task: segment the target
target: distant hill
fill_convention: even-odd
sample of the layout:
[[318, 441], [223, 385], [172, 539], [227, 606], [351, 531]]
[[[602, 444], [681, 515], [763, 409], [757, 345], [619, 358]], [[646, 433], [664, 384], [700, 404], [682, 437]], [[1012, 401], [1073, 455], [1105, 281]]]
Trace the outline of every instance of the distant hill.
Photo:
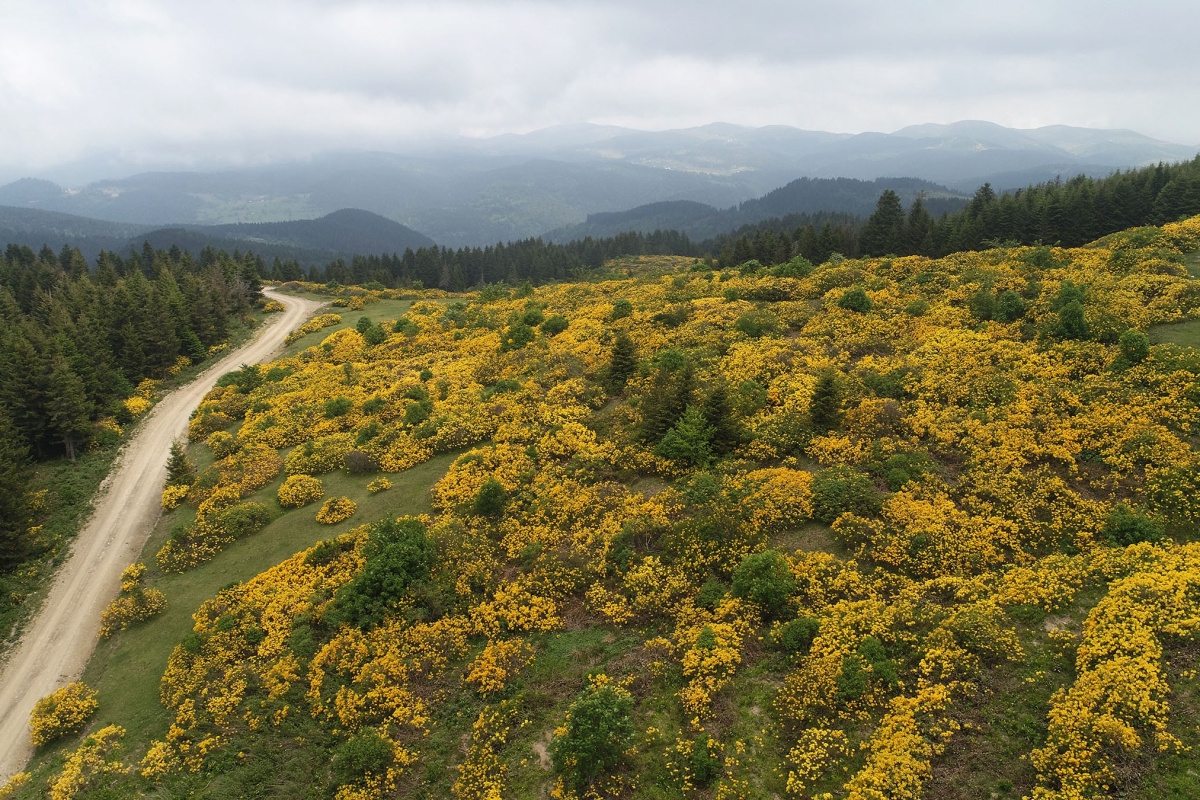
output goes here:
[[157, 228], [152, 226], [113, 222], [48, 211], [0, 206], [0, 244], [18, 244], [38, 249], [46, 245], [57, 251], [66, 243], [76, 247], [92, 262], [101, 249], [123, 253], [147, 240], [156, 248], [166, 249], [174, 245], [196, 254], [206, 247], [227, 250], [253, 251], [267, 259], [293, 259], [304, 265], [323, 265], [338, 258], [349, 259], [355, 254], [403, 253], [406, 249], [433, 246], [433, 240], [399, 223], [373, 213], [356, 209], [341, 209], [318, 219], [281, 222], [208, 226], [184, 225]]
[[826, 213], [842, 213], [865, 217], [874, 211], [880, 194], [886, 189], [897, 191], [906, 207], [918, 194], [924, 194], [926, 207], [935, 216], [965, 207], [968, 197], [940, 185], [914, 178], [885, 178], [869, 181], [842, 178], [832, 179], [800, 178], [763, 196], [726, 209], [719, 209], [700, 203], [681, 201], [648, 204], [625, 211], [593, 214], [584, 223], [550, 231], [544, 237], [552, 241], [564, 242], [591, 237], [608, 237], [627, 231], [680, 230], [694, 240], [706, 240], [769, 219]]
[[[1194, 158], [1198, 148], [1161, 141], [1129, 131], [1054, 126], [1018, 130], [978, 120], [951, 123], [916, 125], [891, 133], [844, 134], [775, 126], [754, 128], [718, 123], [680, 130], [640, 131], [612, 126], [574, 125], [483, 139], [449, 138], [404, 153], [344, 152], [320, 154], [305, 160], [217, 172], [155, 172], [99, 181], [70, 190], [45, 181], [23, 180], [0, 187], [0, 203], [158, 227], [308, 220], [345, 208], [361, 208], [419, 230], [444, 246], [484, 245], [530, 237], [587, 223], [592, 216], [682, 200], [724, 210], [762, 196], [799, 178], [847, 178], [870, 182], [888, 176], [910, 176], [969, 194], [987, 180], [999, 191], [1083, 173], [1100, 177], [1115, 170]], [[792, 212], [752, 212], [769, 216]]]

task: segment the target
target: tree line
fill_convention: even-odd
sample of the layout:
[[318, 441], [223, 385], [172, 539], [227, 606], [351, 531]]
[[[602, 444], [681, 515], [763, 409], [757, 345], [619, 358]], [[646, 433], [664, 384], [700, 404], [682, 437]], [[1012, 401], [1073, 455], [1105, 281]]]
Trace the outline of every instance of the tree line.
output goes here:
[[31, 463], [61, 456], [73, 458], [95, 438], [112, 435], [95, 424], [102, 418], [114, 417], [118, 423], [132, 420], [123, 401], [133, 395], [139, 381], [166, 377], [183, 359], [198, 363], [228, 337], [232, 321], [249, 311], [259, 295], [258, 265], [254, 257], [204, 250], [198, 260], [180, 250], [156, 251], [148, 246], [125, 257], [102, 251], [93, 270], [78, 249], [66, 245], [59, 254], [45, 247], [38, 254], [28, 247], [9, 245], [0, 258], [0, 570], [20, 558], [19, 541], [28, 516], [23, 510]]
[[1065, 181], [1057, 180], [998, 195], [988, 183], [980, 187], [963, 210], [934, 218], [920, 196], [905, 211], [896, 192], [887, 189], [880, 195], [875, 212], [865, 221], [853, 218], [828, 223], [819, 230], [810, 225], [790, 230], [778, 220], [752, 226], [719, 243], [718, 260], [723, 268], [753, 259], [767, 265], [781, 263], [800, 254], [814, 263], [822, 263], [833, 250], [847, 256], [920, 255], [937, 258], [955, 252], [983, 249], [1001, 244], [1079, 246], [1130, 227], [1159, 225], [1200, 213], [1200, 155], [1192, 161], [1133, 169], [1098, 178], [1080, 175]]
[[346, 285], [378, 284], [385, 288], [408, 287], [441, 288], [458, 291], [495, 283], [521, 284], [527, 281], [537, 285], [559, 280], [579, 279], [600, 269], [605, 262], [618, 257], [642, 255], [661, 255], [704, 256], [708, 250], [678, 231], [658, 231], [651, 233], [629, 232], [612, 237], [583, 239], [564, 244], [548, 242], [535, 238], [481, 247], [446, 248], [437, 246], [406, 250], [403, 254], [355, 255], [349, 264], [340, 258], [321, 268], [312, 267], [306, 270], [296, 262], [277, 260], [263, 275], [273, 280], [308, 280], [316, 282], [336, 281]]

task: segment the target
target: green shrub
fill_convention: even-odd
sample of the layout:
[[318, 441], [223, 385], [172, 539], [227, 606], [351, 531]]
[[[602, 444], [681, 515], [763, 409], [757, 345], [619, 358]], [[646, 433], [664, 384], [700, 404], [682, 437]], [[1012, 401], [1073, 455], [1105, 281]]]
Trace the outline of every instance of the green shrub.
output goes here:
[[507, 500], [507, 493], [502, 484], [494, 478], [490, 478], [482, 484], [473, 501], [472, 512], [477, 516], [496, 516], [502, 511]]
[[535, 334], [534, 329], [522, 321], [510, 326], [502, 333], [500, 351], [507, 352], [520, 349], [526, 346], [534, 340]]
[[1161, 525], [1145, 516], [1132, 510], [1123, 503], [1118, 503], [1109, 514], [1101, 531], [1101, 537], [1115, 546], [1126, 546], [1143, 542], [1157, 543], [1164, 537], [1164, 531]]
[[786, 556], [777, 551], [770, 550], [747, 555], [733, 573], [732, 596], [749, 600], [761, 606], [768, 617], [777, 618], [786, 610], [788, 602], [796, 587], [795, 579]]
[[360, 782], [366, 775], [383, 776], [393, 759], [393, 749], [391, 744], [374, 730], [367, 729], [337, 747], [331, 765], [331, 770], [334, 781], [340, 786]]
[[701, 587], [696, 598], [696, 605], [703, 608], [713, 609], [726, 595], [728, 590], [725, 584], [715, 577], [710, 576]]
[[392, 329], [394, 333], [402, 334], [407, 337], [415, 336], [419, 331], [417, 324], [403, 315], [394, 322]]
[[859, 313], [865, 313], [869, 311], [873, 308], [873, 303], [869, 297], [861, 287], [854, 287], [843, 294], [838, 301], [837, 305], [841, 308]]
[[631, 316], [633, 312], [633, 307], [631, 302], [626, 299], [619, 299], [614, 302], [612, 310], [608, 318], [609, 321], [614, 321]]
[[608, 682], [587, 687], [569, 707], [564, 734], [554, 737], [549, 748], [555, 771], [573, 791], [582, 792], [598, 776], [609, 773], [622, 762], [625, 752], [633, 742], [634, 726], [631, 717], [633, 698], [627, 691]]
[[372, 325], [362, 334], [366, 344], [374, 346], [383, 343], [387, 339], [387, 334], [381, 326], [377, 325]]
[[1129, 329], [1122, 333], [1117, 341], [1122, 356], [1129, 364], [1139, 364], [1149, 355], [1150, 342], [1146, 334], [1133, 329]]
[[362, 570], [354, 579], [339, 590], [334, 599], [332, 625], [342, 620], [367, 628], [377, 624], [402, 601], [407, 598], [411, 589], [428, 580], [435, 557], [435, 549], [427, 534], [425, 526], [417, 519], [405, 518], [397, 521], [384, 520], [372, 526], [365, 552], [366, 562]]
[[860, 516], [869, 517], [878, 513], [881, 505], [881, 499], [869, 477], [850, 467], [838, 466], [816, 472], [812, 482], [814, 519], [829, 524], [843, 513], [850, 512]]
[[997, 300], [994, 318], [998, 321], [1006, 323], [1014, 322], [1025, 315], [1025, 303], [1020, 294], [1011, 290], [1006, 290], [1000, 294]]
[[235, 505], [221, 512], [218, 518], [219, 524], [226, 534], [234, 538], [239, 538], [256, 532], [266, 526], [273, 518], [273, 512], [264, 504], [252, 502], [247, 502]]
[[569, 326], [569, 322], [563, 315], [553, 315], [544, 321], [541, 326], [541, 330], [547, 335], [553, 337], [565, 331]]
[[688, 406], [682, 416], [666, 434], [654, 450], [655, 454], [663, 458], [685, 462], [694, 467], [703, 467], [712, 460], [712, 451], [709, 442], [712, 432], [700, 410], [693, 406]]
[[722, 763], [712, 739], [707, 733], [701, 733], [694, 742], [688, 765], [690, 769], [693, 784], [701, 788], [707, 787], [720, 772]]
[[773, 629], [768, 639], [768, 643], [775, 649], [789, 655], [798, 656], [806, 655], [810, 650], [813, 642], [819, 631], [819, 622], [815, 619], [802, 617], [780, 625]]
[[758, 338], [777, 332], [779, 328], [779, 321], [777, 317], [769, 312], [760, 310], [754, 310], [741, 315], [734, 324], [735, 329], [751, 338]]
[[340, 396], [325, 401], [324, 406], [324, 413], [327, 418], [331, 419], [343, 416], [348, 413], [352, 409], [353, 403], [347, 397]]
[[545, 319], [543, 311], [540, 308], [534, 307], [526, 310], [521, 318], [521, 322], [526, 325], [532, 327], [536, 327], [542, 324]]

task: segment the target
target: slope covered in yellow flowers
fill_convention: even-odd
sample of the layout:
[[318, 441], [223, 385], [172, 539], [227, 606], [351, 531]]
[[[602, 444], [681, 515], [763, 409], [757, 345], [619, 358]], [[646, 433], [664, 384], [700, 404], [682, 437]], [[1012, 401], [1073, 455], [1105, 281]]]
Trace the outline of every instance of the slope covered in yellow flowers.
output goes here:
[[[230, 796], [399, 797], [844, 797], [857, 798], [1170, 796], [1200, 787], [1186, 767], [1200, 743], [1196, 636], [1200, 621], [1200, 352], [1147, 340], [1147, 329], [1200, 316], [1200, 285], [1187, 276], [1182, 255], [1200, 249], [1200, 217], [1177, 224], [1116, 234], [1084, 249], [1004, 248], [931, 260], [913, 257], [714, 271], [691, 261], [624, 280], [419, 297], [399, 319], [371, 317], [372, 304], [396, 293], [326, 288], [340, 306], [306, 330], [367, 316], [293, 357], [233, 375], [200, 406], [189, 433], [217, 458], [188, 488], [163, 495], [196, 511], [156, 556], [160, 571], [189, 570], [283, 513], [330, 524], [330, 539], [206, 601], [161, 679], [161, 700], [173, 721], [154, 741], [129, 741], [105, 724], [102, 696], [90, 739], [43, 764], [12, 796]], [[321, 477], [346, 471], [386, 493], [387, 479], [442, 452], [460, 454], [432, 489], [433, 515], [363, 520], [352, 498], [326, 496]], [[577, 698], [605, 695], [631, 721], [631, 733], [602, 771], [583, 772], [568, 711]], [[287, 475], [271, 503], [247, 498]]]

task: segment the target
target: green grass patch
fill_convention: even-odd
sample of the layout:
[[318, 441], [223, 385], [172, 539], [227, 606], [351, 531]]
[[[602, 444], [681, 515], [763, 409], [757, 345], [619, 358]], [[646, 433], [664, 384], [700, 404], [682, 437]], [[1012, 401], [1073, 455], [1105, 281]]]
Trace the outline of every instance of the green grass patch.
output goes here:
[[[356, 310], [332, 306], [321, 309], [320, 313], [336, 313], [342, 317], [342, 321], [337, 324], [306, 335], [286, 346], [281, 357], [292, 357], [309, 348], [318, 345], [331, 334], [336, 331], [349, 328], [353, 330], [361, 317], [368, 317], [372, 323], [383, 323], [386, 330], [391, 331], [390, 323], [407, 312], [414, 301], [406, 300], [384, 300], [366, 305], [364, 309]], [[321, 302], [330, 302], [332, 297], [308, 292], [286, 292], [286, 294]]]
[[1152, 326], [1149, 331], [1149, 336], [1152, 344], [1172, 344], [1196, 348], [1200, 346], [1200, 318], [1183, 322]]

